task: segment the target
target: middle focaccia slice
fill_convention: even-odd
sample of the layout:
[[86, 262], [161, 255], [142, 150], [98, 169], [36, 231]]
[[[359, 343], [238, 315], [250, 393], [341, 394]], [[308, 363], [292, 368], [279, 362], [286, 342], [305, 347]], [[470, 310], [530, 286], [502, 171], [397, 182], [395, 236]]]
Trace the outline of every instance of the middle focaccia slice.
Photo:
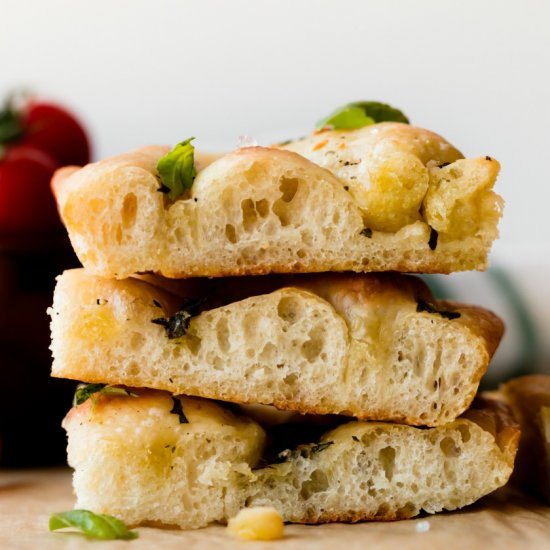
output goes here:
[[[427, 287], [417, 278], [394, 274], [332, 275], [189, 281], [187, 288], [172, 288], [180, 297], [155, 284], [136, 279], [118, 281], [96, 277], [76, 269], [59, 276], [52, 311], [53, 376], [85, 381], [147, 387], [240, 403], [270, 404], [282, 409], [321, 414], [342, 414], [364, 419], [381, 419], [433, 427], [453, 420], [469, 406], [503, 332], [502, 322], [493, 314], [480, 308], [434, 301]], [[200, 307], [194, 301], [197, 297], [205, 300]]]

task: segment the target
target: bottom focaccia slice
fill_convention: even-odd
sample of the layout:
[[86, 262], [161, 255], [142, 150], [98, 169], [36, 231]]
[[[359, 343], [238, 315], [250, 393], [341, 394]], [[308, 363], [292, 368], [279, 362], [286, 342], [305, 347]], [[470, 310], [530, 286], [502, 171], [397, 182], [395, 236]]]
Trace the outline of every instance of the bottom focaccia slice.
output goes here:
[[520, 441], [516, 466], [514, 473], [514, 480], [519, 485], [543, 497], [550, 503], [550, 375], [529, 375], [511, 380], [502, 386], [500, 391], [508, 402], [521, 427], [522, 436]]
[[[72, 410], [63, 422], [69, 438], [68, 459], [73, 468], [77, 507], [115, 516], [132, 525], [158, 523], [196, 529], [212, 522], [225, 522], [245, 506], [273, 505], [287, 522], [318, 523], [337, 521], [386, 520], [414, 517], [422, 510], [431, 513], [463, 507], [505, 484], [511, 473], [519, 435], [517, 427], [500, 402], [481, 402], [454, 422], [435, 428], [426, 429], [381, 422], [347, 422], [324, 434], [318, 442], [303, 444], [279, 453], [276, 460], [266, 466], [263, 429], [251, 420], [228, 411], [216, 403], [198, 398], [174, 397], [161, 391], [133, 390], [135, 396], [101, 396]], [[308, 440], [308, 428], [304, 425], [302, 440]]]

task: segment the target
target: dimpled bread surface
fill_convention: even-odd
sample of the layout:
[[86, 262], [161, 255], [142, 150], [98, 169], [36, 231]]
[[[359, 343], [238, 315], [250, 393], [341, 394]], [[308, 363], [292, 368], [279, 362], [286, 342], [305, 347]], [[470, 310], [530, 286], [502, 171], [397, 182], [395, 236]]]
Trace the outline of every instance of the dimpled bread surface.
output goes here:
[[103, 396], [72, 409], [63, 422], [69, 438], [68, 452], [69, 464], [75, 469], [74, 484], [78, 507], [116, 516], [128, 524], [162, 524], [194, 529], [215, 522], [225, 522], [245, 506], [272, 505], [287, 522], [320, 523], [332, 521], [386, 520], [413, 517], [423, 510], [429, 513], [459, 508], [471, 503], [506, 483], [511, 472], [519, 435], [516, 425], [499, 403], [483, 403], [458, 420], [440, 427], [427, 429], [377, 422], [348, 422], [323, 435], [318, 443], [305, 444], [281, 453], [276, 463], [260, 466], [265, 434], [254, 422], [225, 410], [217, 404], [196, 398], [181, 398], [182, 410], [189, 422], [183, 423], [171, 411], [173, 399], [168, 393], [148, 390], [134, 390], [136, 397]]
[[[120, 281], [93, 276], [82, 270], [71, 270], [59, 277], [51, 311], [52, 324], [53, 376], [85, 381], [146, 387], [240, 403], [270, 404], [282, 409], [319, 414], [337, 413], [364, 419], [379, 419], [431, 426], [452, 421], [468, 407], [502, 335], [503, 323], [493, 314], [480, 308], [434, 301], [425, 284], [413, 277], [394, 274], [339, 275], [329, 274], [283, 278], [257, 278], [189, 282], [194, 296], [207, 297], [203, 312], [192, 318], [185, 335], [169, 340], [165, 328], [151, 321], [173, 315], [183, 299], [154, 284], [134, 279]], [[420, 305], [428, 303], [444, 312], [418, 311]]]
[[78, 169], [64, 168], [54, 177], [53, 186], [60, 213], [78, 257], [90, 272], [107, 277], [123, 278], [136, 273], [153, 272], [174, 278], [184, 277], [334, 271], [448, 272], [486, 268], [489, 248], [498, 234], [497, 225], [502, 209], [502, 199], [492, 191], [500, 167], [497, 161], [489, 157], [466, 159], [441, 137], [428, 131], [398, 123], [382, 123], [359, 130], [322, 133], [290, 144], [286, 148], [246, 147], [220, 157], [196, 154], [199, 173], [191, 189], [171, 204], [161, 192], [156, 165], [169, 148], [147, 147]]

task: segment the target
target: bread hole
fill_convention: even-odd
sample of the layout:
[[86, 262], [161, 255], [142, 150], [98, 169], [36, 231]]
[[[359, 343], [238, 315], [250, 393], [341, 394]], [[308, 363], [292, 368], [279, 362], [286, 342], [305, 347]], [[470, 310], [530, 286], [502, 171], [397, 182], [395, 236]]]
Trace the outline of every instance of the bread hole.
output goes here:
[[302, 242], [307, 246], [313, 246], [314, 242], [313, 236], [311, 231], [309, 230], [302, 230], [301, 233]]
[[[446, 479], [447, 482], [454, 483], [456, 482], [456, 472], [453, 466], [447, 461], [445, 461], [444, 466], [444, 470]], [[441, 480], [444, 485], [445, 481], [445, 480]]]
[[226, 353], [230, 350], [229, 333], [229, 329], [227, 319], [226, 317], [222, 317], [216, 325], [216, 330], [217, 342], [221, 352]]
[[389, 509], [389, 505], [386, 503], [382, 503], [378, 508], [374, 515], [377, 517], [385, 517], [388, 513]]
[[129, 341], [130, 347], [132, 350], [137, 351], [145, 344], [145, 338], [141, 333], [137, 332], [133, 332], [131, 336]]
[[255, 309], [247, 311], [242, 321], [242, 327], [245, 337], [247, 341], [253, 340], [257, 337], [260, 312]]
[[131, 376], [136, 376], [138, 375], [140, 371], [138, 363], [134, 361], [131, 361], [129, 365], [127, 371], [128, 375]]
[[202, 342], [201, 338], [193, 334], [187, 333], [185, 341], [189, 350], [192, 354], [196, 356], [199, 352], [201, 347], [201, 342]]
[[263, 218], [267, 217], [269, 213], [270, 206], [268, 201], [265, 199], [261, 199], [255, 203], [256, 210], [259, 215]]
[[300, 492], [300, 496], [305, 500], [307, 500], [313, 495], [327, 490], [329, 484], [328, 479], [326, 475], [322, 470], [316, 469], [311, 473], [310, 478], [302, 483]]
[[277, 350], [276, 346], [272, 343], [268, 341], [263, 348], [260, 353], [260, 360], [264, 362], [272, 362], [275, 356]]
[[335, 210], [335, 211], [332, 218], [332, 222], [336, 225], [340, 222], [340, 214], [339, 210]]
[[115, 238], [117, 243], [120, 244], [122, 243], [122, 235], [123, 237], [122, 227], [119, 225], [117, 225], [115, 234]]
[[294, 386], [296, 382], [298, 379], [298, 374], [294, 373], [291, 373], [284, 377], [283, 381], [285, 385], [290, 386]]
[[411, 485], [411, 489], [413, 493], [417, 494], [419, 490], [418, 485], [416, 483], [412, 483]]
[[302, 344], [301, 349], [302, 354], [310, 363], [317, 359], [323, 349], [324, 345], [323, 331], [321, 326], [317, 326], [309, 332], [310, 339], [306, 341]]
[[290, 178], [283, 176], [280, 180], [279, 188], [282, 193], [281, 198], [282, 202], [290, 203], [296, 194], [299, 184], [299, 180], [296, 178]]
[[280, 300], [277, 307], [278, 316], [283, 320], [291, 324], [295, 323], [299, 318], [300, 306], [298, 302], [294, 297], [288, 296], [283, 296]]
[[134, 225], [136, 219], [137, 205], [137, 196], [133, 193], [128, 193], [124, 198], [121, 213], [121, 219], [123, 227], [127, 229]]
[[466, 443], [470, 440], [471, 436], [469, 426], [464, 424], [460, 424], [458, 427], [458, 430], [460, 434], [461, 439], [463, 443]]
[[255, 225], [258, 217], [256, 210], [254, 201], [251, 199], [244, 199], [241, 203], [242, 217], [243, 227], [246, 232], [251, 232]]
[[234, 225], [230, 224], [226, 224], [225, 229], [225, 233], [227, 240], [233, 244], [237, 242], [236, 231]]
[[305, 250], [301, 249], [299, 249], [296, 254], [299, 258], [303, 258], [307, 255], [306, 254]]
[[212, 362], [212, 366], [215, 370], [219, 371], [223, 371], [225, 368], [226, 363], [224, 359], [221, 358], [223, 357], [216, 356]]
[[409, 517], [414, 516], [417, 510], [416, 506], [411, 502], [407, 502], [404, 506], [400, 507], [396, 512], [399, 517]]
[[440, 442], [440, 447], [443, 453], [447, 457], [454, 458], [460, 455], [460, 448], [456, 445], [454, 440], [450, 437], [444, 437]]
[[391, 481], [393, 477], [395, 464], [395, 458], [396, 452], [394, 448], [390, 446], [382, 448], [379, 452], [378, 458], [384, 471], [385, 476], [388, 481]]

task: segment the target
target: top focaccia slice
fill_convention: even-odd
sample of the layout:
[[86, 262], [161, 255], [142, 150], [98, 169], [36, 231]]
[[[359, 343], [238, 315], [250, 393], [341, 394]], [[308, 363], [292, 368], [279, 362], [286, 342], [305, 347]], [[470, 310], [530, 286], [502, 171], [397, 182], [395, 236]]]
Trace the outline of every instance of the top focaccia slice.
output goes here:
[[424, 130], [399, 123], [385, 123], [358, 130], [327, 132], [287, 145], [301, 154], [279, 148], [247, 147], [218, 158], [196, 155], [196, 166], [199, 173], [190, 191], [171, 204], [161, 192], [156, 165], [169, 148], [149, 147], [80, 168], [65, 168], [54, 176], [53, 187], [61, 214], [76, 252], [87, 270], [101, 276], [121, 278], [140, 272], [154, 272], [172, 278], [255, 274], [336, 271], [388, 271], [444, 273], [486, 268], [490, 245], [495, 238], [503, 200], [491, 190], [500, 167], [490, 156], [464, 160], [459, 152], [439, 136]]

